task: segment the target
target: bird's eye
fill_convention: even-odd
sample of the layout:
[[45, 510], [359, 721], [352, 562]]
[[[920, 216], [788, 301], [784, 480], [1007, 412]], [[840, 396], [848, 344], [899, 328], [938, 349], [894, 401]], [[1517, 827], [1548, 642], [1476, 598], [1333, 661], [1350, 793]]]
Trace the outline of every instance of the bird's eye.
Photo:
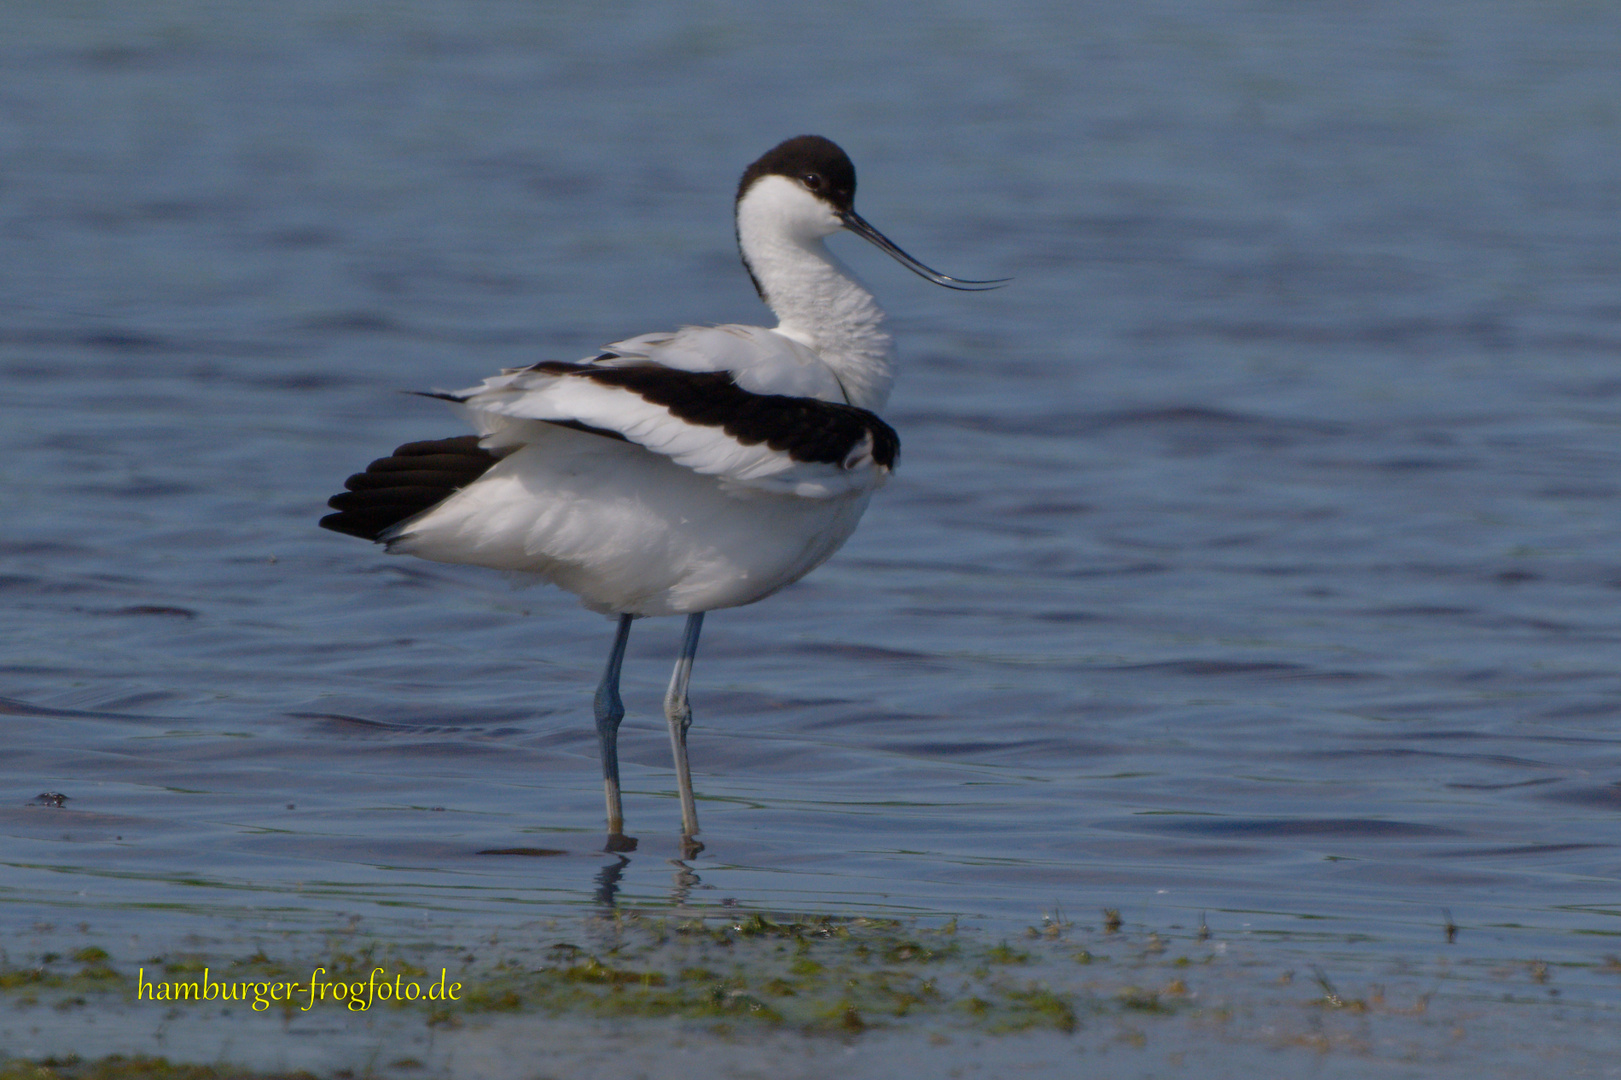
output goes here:
[[801, 181], [808, 190], [817, 191], [821, 189], [823, 183], [823, 179], [819, 174], [813, 173], [807, 173], [800, 176]]

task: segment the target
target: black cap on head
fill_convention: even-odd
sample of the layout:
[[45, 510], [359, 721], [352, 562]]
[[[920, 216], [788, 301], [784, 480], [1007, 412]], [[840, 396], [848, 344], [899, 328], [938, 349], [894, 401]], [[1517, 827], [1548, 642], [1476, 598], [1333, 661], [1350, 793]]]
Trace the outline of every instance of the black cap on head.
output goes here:
[[802, 135], [784, 141], [763, 155], [748, 167], [740, 181], [736, 198], [741, 199], [755, 181], [766, 175], [781, 175], [800, 183], [824, 199], [837, 210], [847, 211], [852, 208], [856, 182], [854, 166], [847, 155], [832, 141], [818, 135]]

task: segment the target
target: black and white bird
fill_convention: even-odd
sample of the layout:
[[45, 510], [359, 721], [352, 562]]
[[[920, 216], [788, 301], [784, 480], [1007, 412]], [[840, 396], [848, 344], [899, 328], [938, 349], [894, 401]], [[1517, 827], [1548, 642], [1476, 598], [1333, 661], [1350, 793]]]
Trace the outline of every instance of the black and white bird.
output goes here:
[[626, 849], [616, 746], [623, 709], [617, 684], [632, 620], [643, 616], [687, 615], [684, 640], [665, 701], [686, 842], [694, 850], [698, 824], [686, 748], [691, 716], [688, 685], [704, 612], [756, 602], [798, 580], [841, 548], [898, 460], [898, 435], [879, 416], [892, 388], [893, 345], [873, 296], [824, 245], [825, 237], [844, 229], [870, 241], [919, 275], [948, 288], [980, 291], [1003, 282], [959, 280], [931, 270], [892, 243], [853, 210], [856, 175], [848, 155], [826, 138], [806, 134], [775, 146], [745, 170], [735, 198], [736, 230], [742, 259], [760, 296], [780, 320], [774, 329], [743, 325], [693, 326], [621, 340], [580, 363], [547, 361], [507, 371], [463, 392], [435, 394], [461, 408], [477, 435], [406, 444], [348, 480], [321, 526], [381, 543], [392, 553], [529, 574], [575, 594], [586, 608], [618, 617], [617, 630], [595, 701], [611, 849]]

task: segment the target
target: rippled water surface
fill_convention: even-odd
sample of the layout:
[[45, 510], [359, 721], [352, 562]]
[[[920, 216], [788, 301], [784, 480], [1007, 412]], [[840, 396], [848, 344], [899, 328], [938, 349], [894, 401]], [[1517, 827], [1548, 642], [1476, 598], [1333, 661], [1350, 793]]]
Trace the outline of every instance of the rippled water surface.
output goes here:
[[[622, 904], [965, 917], [996, 927], [1109, 906], [1147, 924], [1272, 934], [1380, 957], [1441, 948], [1450, 916], [1462, 959], [1545, 959], [1590, 1001], [1621, 1005], [1605, 956], [1621, 950], [1621, 555], [1621, 154], [1621, 14], [1604, 5], [1456, 3], [1293, 8], [1204, 0], [1195, 4], [947, 4], [918, 19], [885, 2], [813, 14], [709, 3], [681, 15], [569, 5], [4, 5], [0, 70], [0, 727], [5, 731], [0, 918], [16, 926], [54, 916], [178, 935], [215, 916], [317, 926], [338, 915], [488, 921]], [[683, 867], [660, 697], [679, 638], [676, 620], [638, 623], [628, 660], [623, 755], [632, 856], [601, 854], [601, 794], [589, 700], [612, 628], [559, 592], [395, 557], [314, 526], [344, 476], [402, 441], [460, 433], [457, 419], [401, 390], [467, 386], [504, 365], [584, 356], [603, 341], [683, 323], [766, 320], [735, 257], [729, 213], [737, 173], [774, 141], [804, 130], [836, 138], [859, 165], [861, 211], [914, 254], [954, 275], [1018, 279], [984, 296], [934, 290], [854, 240], [834, 240], [890, 310], [904, 361], [888, 416], [904, 440], [903, 464], [840, 556], [779, 597], [709, 619], [694, 684], [693, 758], [707, 850]], [[476, 854], [517, 846], [564, 852], [546, 859]]]

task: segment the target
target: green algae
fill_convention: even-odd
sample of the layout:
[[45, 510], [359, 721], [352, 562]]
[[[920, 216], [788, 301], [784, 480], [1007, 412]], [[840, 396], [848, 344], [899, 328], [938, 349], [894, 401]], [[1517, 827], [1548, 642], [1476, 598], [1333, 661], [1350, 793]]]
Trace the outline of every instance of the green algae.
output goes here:
[[306, 1072], [284, 1072], [264, 1073], [224, 1066], [171, 1063], [165, 1058], [112, 1056], [88, 1062], [75, 1057], [32, 1062], [17, 1060], [0, 1063], [0, 1080], [318, 1080], [314, 1075]]
[[[85, 947], [66, 959], [46, 953], [30, 964], [0, 968], [0, 1002], [70, 1008], [119, 1002], [138, 1008], [220, 1007], [201, 998], [200, 987], [210, 981], [303, 985], [318, 979], [356, 987], [382, 980], [435, 981], [456, 990], [448, 999], [367, 998], [364, 1009], [415, 1010], [431, 1027], [457, 1027], [476, 1016], [529, 1013], [590, 1018], [677, 1018], [735, 1031], [747, 1027], [849, 1035], [904, 1025], [970, 1029], [997, 1035], [1037, 1030], [1074, 1033], [1087, 1018], [1162, 1013], [1186, 1002], [1187, 987], [1177, 978], [1164, 990], [1122, 986], [1075, 987], [1075, 970], [1111, 962], [1071, 940], [1068, 922], [1048, 919], [1023, 948], [958, 932], [955, 921], [936, 927], [883, 919], [794, 918], [755, 913], [728, 918], [659, 918], [620, 913], [577, 923], [574, 941], [508, 941], [483, 963], [466, 949], [332, 938], [317, 956], [274, 956], [263, 947], [236, 958], [177, 951], [134, 961], [117, 961], [100, 947]], [[1144, 965], [1184, 971], [1212, 957], [1166, 956], [1168, 940], [1149, 933], [1133, 965], [1139, 979]], [[289, 1016], [312, 1008], [359, 1007], [359, 999], [320, 999], [284, 994], [272, 1007]], [[171, 986], [165, 997], [150, 1001], [150, 984], [161, 978]], [[1110, 930], [1110, 941], [1128, 943], [1118, 930]]]
[[[469, 1041], [559, 1020], [564, 1033], [691, 1032], [728, 1041], [799, 1035], [817, 1043], [891, 1045], [896, 1036], [943, 1047], [963, 1036], [1083, 1050], [1187, 1039], [1189, 1030], [1244, 1031], [1247, 1006], [1233, 1007], [1235, 988], [1266, 986], [1267, 1045], [1353, 1047], [1368, 1023], [1424, 1025], [1430, 991], [1397, 1006], [1378, 985], [1343, 994], [1315, 963], [1316, 985], [1271, 971], [1260, 984], [1257, 961], [1196, 928], [1111, 927], [1110, 911], [1099, 927], [1080, 929], [1059, 918], [1045, 919], [1014, 945], [1003, 937], [911, 920], [808, 918], [731, 911], [676, 916], [618, 911], [566, 920], [537, 919], [470, 942], [371, 938], [351, 932], [236, 938], [236, 952], [199, 952], [194, 937], [185, 949], [125, 956], [95, 944], [26, 956], [0, 954], [0, 1006], [62, 1028], [92, 1009], [100, 1022], [150, 1029], [187, 1017], [234, 1030], [256, 1013], [263, 1021], [243, 1029], [246, 1046], [274, 1031], [326, 1031], [343, 1022], [343, 1001], [280, 1002], [261, 1011], [248, 1002], [136, 998], [138, 982], [309, 981], [312, 972], [369, 986], [371, 980], [447, 980], [459, 990], [451, 1000], [377, 1000], [364, 1006], [377, 1012], [351, 1032], [385, 1020], [390, 1046], [431, 1045], [441, 1031]], [[71, 1059], [0, 1063], [0, 1080], [268, 1080], [286, 1075], [171, 1063], [160, 1058], [113, 1057], [90, 1062]], [[414, 1058], [332, 1073], [332, 1080], [411, 1074]], [[1546, 966], [1531, 965], [1530, 979], [1553, 977]]]

